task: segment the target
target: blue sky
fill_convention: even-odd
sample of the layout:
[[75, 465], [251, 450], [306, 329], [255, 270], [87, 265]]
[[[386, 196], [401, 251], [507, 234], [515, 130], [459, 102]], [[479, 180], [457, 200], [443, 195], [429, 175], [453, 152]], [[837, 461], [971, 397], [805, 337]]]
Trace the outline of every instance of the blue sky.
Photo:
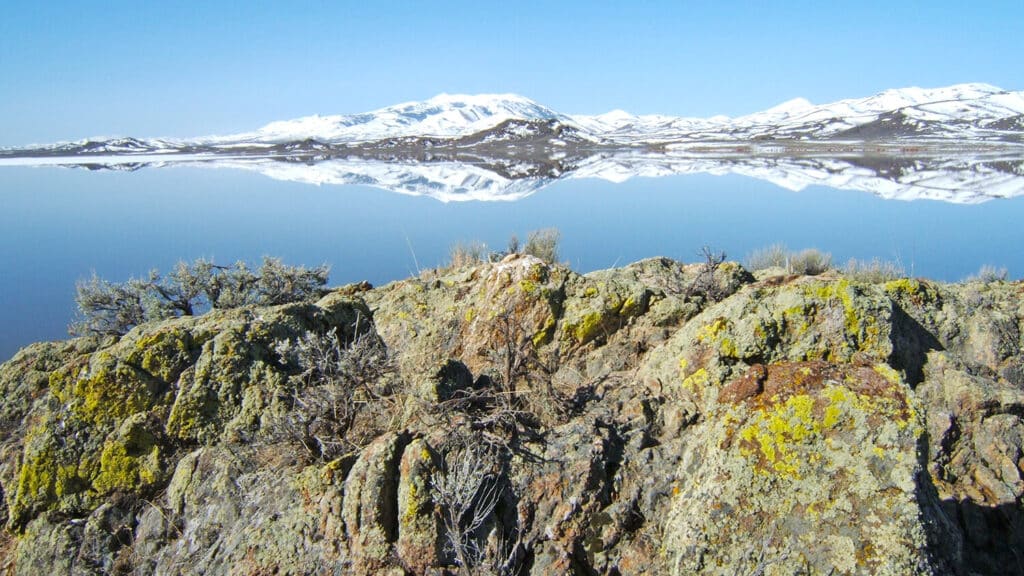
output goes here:
[[567, 113], [601, 113], [618, 107], [633, 112], [701, 116], [750, 113], [798, 96], [820, 103], [908, 85], [933, 86], [980, 81], [1015, 90], [1024, 89], [1024, 2], [759, 2], [474, 2], [6, 2], [0, 18], [0, 147], [104, 135], [187, 136], [248, 130], [272, 121], [317, 113], [354, 113], [441, 93], [516, 92]]

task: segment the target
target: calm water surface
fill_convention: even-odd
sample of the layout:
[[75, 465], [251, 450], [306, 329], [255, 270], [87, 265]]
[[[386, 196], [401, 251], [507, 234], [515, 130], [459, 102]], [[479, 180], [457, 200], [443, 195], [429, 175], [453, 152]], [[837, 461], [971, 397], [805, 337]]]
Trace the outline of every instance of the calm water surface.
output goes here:
[[586, 179], [561, 181], [520, 201], [448, 203], [359, 186], [321, 186], [272, 180], [255, 173], [187, 167], [120, 172], [98, 172], [53, 168], [3, 167], [0, 178], [0, 361], [32, 341], [63, 338], [74, 313], [74, 283], [94, 272], [114, 282], [145, 274], [151, 267], [167, 270], [179, 260], [206, 257], [222, 263], [276, 256], [291, 264], [332, 264], [331, 284], [367, 280], [377, 286], [444, 263], [453, 242], [479, 240], [499, 250], [513, 233], [524, 239], [529, 230], [554, 226], [562, 231], [561, 255], [576, 271], [587, 272], [657, 255], [694, 262], [702, 245], [714, 246], [741, 260], [753, 250], [781, 241], [794, 249], [812, 247], [831, 252], [834, 261], [845, 262], [848, 258], [900, 260], [909, 274], [945, 280], [960, 280], [987, 264], [1008, 268], [1013, 279], [1024, 273], [1024, 253], [1019, 249], [1024, 219], [1024, 197], [963, 206], [932, 201], [885, 201], [863, 192], [811, 187], [797, 193], [748, 177], [699, 175], [633, 179], [621, 184]]

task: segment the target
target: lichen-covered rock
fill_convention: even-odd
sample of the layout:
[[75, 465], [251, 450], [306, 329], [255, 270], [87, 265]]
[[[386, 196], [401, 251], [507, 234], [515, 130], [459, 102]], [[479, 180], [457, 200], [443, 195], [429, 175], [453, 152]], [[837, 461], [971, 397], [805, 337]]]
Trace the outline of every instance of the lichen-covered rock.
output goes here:
[[433, 478], [439, 468], [436, 454], [424, 439], [415, 439], [405, 447], [399, 464], [398, 507], [398, 517], [396, 551], [405, 568], [417, 574], [425, 574], [440, 567], [444, 556], [444, 535], [439, 512], [434, 504], [431, 492]]
[[1024, 549], [1024, 511], [1020, 506], [1024, 491], [1024, 388], [1004, 380], [995, 380], [972, 374], [946, 352], [931, 352], [925, 365], [924, 380], [916, 389], [927, 416], [928, 459], [927, 466], [947, 515], [961, 529], [944, 540], [953, 540], [961, 551], [954, 566], [959, 570], [972, 569], [980, 573], [996, 573], [1016, 564], [1016, 551]]
[[663, 345], [649, 355], [639, 374], [640, 379], [651, 381], [672, 392], [681, 402], [691, 417], [714, 411], [722, 385], [729, 380], [742, 374], [753, 365], [784, 361], [824, 360], [834, 362], [849, 362], [857, 358], [887, 362], [893, 351], [890, 336], [892, 302], [877, 287], [854, 284], [843, 278], [827, 277], [806, 277], [781, 285], [764, 282], [748, 286], [724, 301], [708, 308], [685, 325]]
[[149, 496], [166, 484], [182, 443], [214, 442], [226, 439], [250, 437], [259, 434], [263, 412], [279, 401], [287, 374], [271, 349], [276, 339], [300, 336], [307, 330], [332, 328], [331, 321], [343, 321], [336, 328], [349, 335], [359, 328], [347, 323], [360, 314], [367, 318], [369, 311], [360, 303], [335, 297], [322, 308], [309, 305], [291, 305], [261, 310], [233, 310], [142, 325], [119, 339], [78, 339], [62, 345], [39, 345], [24, 352], [0, 369], [0, 380], [13, 394], [5, 404], [12, 420], [11, 435], [0, 444], [0, 452], [10, 455], [0, 466], [9, 526], [20, 529], [37, 514], [51, 510], [74, 516], [87, 514], [111, 494], [126, 492]]
[[[375, 289], [364, 283], [336, 289], [315, 303], [219, 311], [140, 326], [124, 336], [32, 345], [0, 367], [0, 512], [8, 525], [0, 546], [0, 568], [9, 573], [401, 574], [444, 575], [471, 570], [504, 574], [1024, 574], [1018, 559], [1024, 538], [1024, 284], [1000, 282], [951, 285], [907, 278], [872, 285], [832, 273], [811, 277], [760, 273], [756, 279], [734, 263], [684, 264], [660, 257], [585, 275], [516, 254], [500, 262], [423, 275]], [[435, 482], [464, 453], [484, 455], [468, 464], [460, 501], [484, 509], [460, 544], [453, 541]], [[304, 361], [295, 350], [303, 343], [317, 348]]]
[[308, 574], [341, 569], [344, 565], [344, 540], [325, 531], [322, 500], [340, 499], [341, 483], [327, 468], [288, 465], [286, 455], [267, 450], [202, 448], [180, 459], [164, 500], [148, 504], [140, 510], [134, 545], [132, 570], [142, 573]]
[[365, 297], [372, 308], [378, 332], [394, 355], [402, 378], [414, 386], [419, 395], [428, 400], [437, 400], [437, 383], [439, 364], [455, 358], [474, 374], [490, 374], [496, 377], [507, 377], [510, 355], [523, 349], [542, 346], [553, 338], [564, 295], [563, 283], [571, 272], [550, 266], [531, 256], [512, 255], [500, 263], [454, 272], [432, 280], [415, 279], [386, 286]]
[[888, 365], [841, 365], [813, 361], [771, 364], [758, 374], [763, 381], [759, 390], [752, 389], [741, 379], [728, 386], [750, 392], [722, 396], [717, 412], [689, 432], [671, 513], [665, 525], [663, 549], [675, 574], [755, 572], [778, 573], [895, 574], [928, 573], [927, 536], [920, 522], [922, 513], [917, 494], [920, 469], [917, 446], [923, 427], [909, 389]]
[[577, 278], [567, 286], [567, 301], [562, 317], [560, 337], [567, 346], [582, 346], [594, 341], [603, 342], [634, 318], [645, 313], [650, 305], [651, 293], [645, 285], [628, 273], [611, 270], [592, 273], [584, 277]]
[[342, 517], [345, 524], [351, 553], [352, 570], [360, 574], [370, 574], [388, 567], [398, 533], [398, 504], [399, 466], [403, 448], [408, 441], [402, 434], [388, 434], [379, 438], [364, 450], [353, 466], [345, 482], [345, 497], [342, 510]]
[[527, 495], [532, 504], [529, 523], [525, 527], [527, 536], [541, 544], [534, 552], [534, 569], [539, 573], [574, 573], [594, 564], [597, 557], [605, 552], [612, 533], [604, 525], [613, 523], [607, 513], [600, 515], [601, 511], [610, 505], [615, 471], [621, 462], [623, 441], [613, 426], [599, 422], [590, 423], [578, 422], [557, 429], [541, 455], [541, 465], [523, 470], [523, 477], [517, 479], [519, 493]]

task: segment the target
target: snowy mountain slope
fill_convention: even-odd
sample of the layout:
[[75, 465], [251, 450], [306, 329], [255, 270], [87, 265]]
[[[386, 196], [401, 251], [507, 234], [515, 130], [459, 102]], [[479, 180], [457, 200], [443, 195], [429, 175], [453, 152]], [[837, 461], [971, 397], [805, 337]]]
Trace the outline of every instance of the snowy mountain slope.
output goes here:
[[963, 84], [933, 89], [909, 88], [890, 90], [865, 98], [843, 100], [825, 105], [814, 105], [800, 97], [758, 113], [737, 117], [688, 118], [663, 115], [633, 115], [619, 110], [596, 116], [564, 115], [524, 97], [510, 94], [484, 95], [440, 95], [422, 102], [409, 102], [366, 113], [346, 116], [315, 116], [273, 123], [251, 133], [197, 140], [205, 144], [250, 143], [274, 143], [310, 139], [333, 143], [364, 143], [404, 137], [439, 138], [458, 138], [490, 129], [508, 120], [555, 121], [573, 127], [584, 137], [593, 141], [624, 145], [634, 145], [655, 142], [757, 139], [826, 139], [878, 120], [885, 115], [899, 113], [911, 127], [940, 124], [954, 137], [968, 138], [998, 121], [1024, 114], [1024, 92], [1008, 92], [987, 84]]
[[312, 116], [286, 121], [273, 122], [254, 132], [235, 135], [203, 139], [203, 143], [240, 142], [281, 142], [311, 138], [326, 142], [339, 143], [367, 142], [399, 137], [459, 137], [482, 131], [512, 119], [529, 120], [563, 119], [563, 116], [527, 98], [512, 94], [457, 95], [442, 94], [425, 101], [404, 103], [361, 114], [350, 115]]
[[[248, 133], [180, 140], [147, 140], [132, 138], [96, 139], [21, 149], [0, 150], [0, 158], [31, 156], [175, 153], [274, 155], [282, 153], [282, 147], [305, 152], [331, 150], [341, 154], [352, 154], [351, 148], [430, 147], [437, 146], [466, 147], [476, 143], [521, 140], [521, 133], [486, 134], [510, 123], [546, 125], [552, 134], [569, 129], [578, 146], [601, 147], [683, 145], [690, 143], [757, 141], [815, 143], [923, 140], [960, 146], [980, 142], [1024, 143], [1024, 92], [1010, 92], [985, 84], [963, 84], [934, 89], [908, 88], [885, 91], [872, 96], [816, 106], [799, 97], [758, 113], [735, 117], [690, 118], [661, 115], [635, 115], [619, 110], [592, 116], [562, 114], [524, 97], [512, 94], [456, 95], [443, 94], [421, 102], [409, 102], [355, 115], [313, 116], [272, 123]], [[552, 136], [551, 146], [565, 145]]]
[[597, 116], [571, 116], [572, 120], [600, 135], [621, 143], [658, 141], [671, 142], [692, 140], [791, 139], [827, 139], [839, 135], [850, 136], [849, 130], [874, 122], [885, 116], [898, 114], [906, 120], [905, 126], [917, 129], [903, 132], [903, 137], [912, 134], [935, 135], [943, 130], [921, 130], [927, 125], [944, 127], [947, 136], [961, 139], [985, 136], [987, 130], [1004, 128], [993, 124], [1024, 114], [1024, 92], [1010, 92], [985, 84], [961, 84], [937, 89], [909, 88], [890, 90], [865, 98], [844, 100], [824, 105], [814, 105], [802, 98], [794, 99], [764, 111], [734, 118], [719, 116], [706, 119], [659, 116], [638, 116], [619, 111]]

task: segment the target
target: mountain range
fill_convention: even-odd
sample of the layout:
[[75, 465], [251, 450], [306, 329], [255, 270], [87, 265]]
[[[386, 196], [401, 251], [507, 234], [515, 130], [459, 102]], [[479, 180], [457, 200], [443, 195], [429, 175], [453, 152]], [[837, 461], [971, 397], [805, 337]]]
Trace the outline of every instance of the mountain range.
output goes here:
[[868, 191], [883, 197], [905, 199], [929, 198], [957, 202], [974, 202], [1024, 194], [1024, 92], [1007, 91], [987, 84], [962, 84], [938, 89], [904, 88], [818, 106], [799, 98], [758, 113], [737, 117], [688, 118], [658, 115], [635, 115], [619, 110], [595, 116], [562, 114], [520, 95], [440, 95], [425, 101], [404, 103], [361, 114], [307, 117], [271, 123], [257, 130], [233, 135], [180, 139], [100, 138], [21, 148], [0, 149], [0, 164], [60, 165], [102, 169], [132, 170], [147, 166], [185, 163], [256, 170], [275, 178], [315, 183], [366, 184], [404, 193], [429, 195], [442, 200], [510, 200], [523, 197], [561, 178], [595, 177], [618, 181], [634, 176], [658, 176], [690, 172], [741, 173], [797, 190], [815, 184]]

